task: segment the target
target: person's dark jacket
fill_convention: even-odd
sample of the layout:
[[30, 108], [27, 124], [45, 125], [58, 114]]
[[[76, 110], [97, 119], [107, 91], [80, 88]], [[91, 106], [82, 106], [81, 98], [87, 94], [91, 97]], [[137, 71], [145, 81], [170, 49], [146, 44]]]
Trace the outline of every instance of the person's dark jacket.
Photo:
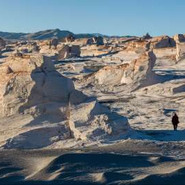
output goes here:
[[172, 118], [172, 123], [174, 124], [178, 124], [179, 123], [179, 119], [177, 115], [175, 114]]

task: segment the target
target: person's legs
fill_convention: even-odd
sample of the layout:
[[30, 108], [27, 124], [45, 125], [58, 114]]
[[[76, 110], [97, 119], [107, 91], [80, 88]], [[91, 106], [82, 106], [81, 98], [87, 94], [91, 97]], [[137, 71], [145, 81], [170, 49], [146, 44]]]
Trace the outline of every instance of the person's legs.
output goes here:
[[173, 124], [174, 130], [176, 130], [176, 127], [174, 123]]
[[177, 130], [177, 124], [174, 124], [174, 130]]

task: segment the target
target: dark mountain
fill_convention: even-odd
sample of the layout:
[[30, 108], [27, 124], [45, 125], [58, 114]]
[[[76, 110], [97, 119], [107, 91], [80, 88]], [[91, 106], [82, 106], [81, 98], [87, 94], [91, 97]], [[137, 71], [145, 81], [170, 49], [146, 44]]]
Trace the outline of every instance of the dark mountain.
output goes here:
[[18, 33], [4, 32], [0, 32], [0, 37], [4, 38], [5, 39], [25, 40], [29, 40], [27, 39], [36, 40], [41, 40], [50, 39], [56, 37], [60, 39], [65, 37], [69, 35], [74, 35], [73, 33], [69, 31], [65, 31], [57, 29], [49, 29], [51, 30], [38, 31], [40, 32], [32, 33]]
[[24, 37], [28, 34], [24, 33], [17, 33], [5, 32], [1, 32], [0, 30], [0, 37], [1, 37], [5, 39], [24, 39]]
[[[4, 32], [0, 32], [0, 37], [5, 38], [3, 39], [20, 40], [29, 40], [27, 39], [36, 40], [44, 40], [54, 38], [56, 37], [60, 39], [64, 38], [69, 35], [73, 35], [76, 38], [91, 38], [95, 36], [97, 36], [110, 37], [108, 36], [97, 33], [89, 34], [75, 34], [69, 31], [57, 29], [50, 29], [48, 30], [41, 31], [34, 33], [18, 33]], [[114, 37], [116, 37], [115, 35]]]
[[63, 30], [62, 31], [58, 29], [51, 29], [49, 30], [41, 31], [34, 33], [27, 34], [25, 37], [26, 39], [39, 40], [43, 40], [53, 38], [55, 37], [60, 39], [70, 35], [75, 35], [72, 32]]

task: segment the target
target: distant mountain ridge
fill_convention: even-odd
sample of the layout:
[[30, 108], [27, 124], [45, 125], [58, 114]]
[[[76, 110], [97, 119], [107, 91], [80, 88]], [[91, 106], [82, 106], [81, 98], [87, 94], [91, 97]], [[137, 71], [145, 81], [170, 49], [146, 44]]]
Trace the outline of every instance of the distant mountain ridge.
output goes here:
[[60, 39], [64, 38], [69, 35], [73, 35], [76, 38], [90, 38], [95, 36], [99, 36], [108, 37], [110, 36], [99, 34], [100, 33], [86, 34], [75, 34], [71, 32], [66, 30], [54, 29], [50, 29], [46, 30], [33, 33], [21, 33], [5, 32], [1, 32], [0, 30], [0, 37], [5, 38], [3, 39], [20, 40], [29, 40], [27, 39], [36, 40], [42, 40], [51, 39], [56, 37]]

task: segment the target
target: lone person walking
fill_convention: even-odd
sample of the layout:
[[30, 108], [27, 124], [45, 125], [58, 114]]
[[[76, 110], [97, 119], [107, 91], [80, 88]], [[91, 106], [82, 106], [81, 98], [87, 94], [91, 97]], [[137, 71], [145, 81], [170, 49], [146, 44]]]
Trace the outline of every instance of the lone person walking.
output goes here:
[[178, 130], [177, 129], [179, 122], [179, 118], [175, 112], [172, 118], [172, 123], [174, 127], [174, 130]]

